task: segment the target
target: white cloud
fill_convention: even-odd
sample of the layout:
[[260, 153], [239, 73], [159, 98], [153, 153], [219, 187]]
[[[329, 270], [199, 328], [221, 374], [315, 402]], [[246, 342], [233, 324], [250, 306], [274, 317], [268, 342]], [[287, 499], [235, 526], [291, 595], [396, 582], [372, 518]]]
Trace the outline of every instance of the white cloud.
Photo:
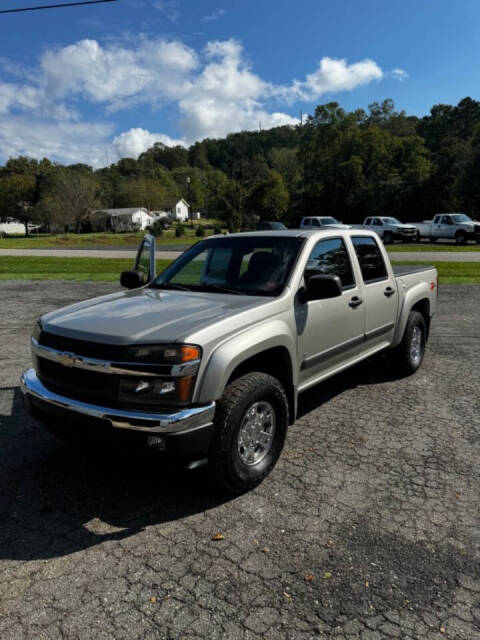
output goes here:
[[207, 15], [202, 18], [202, 22], [206, 22], [215, 21], [221, 17], [222, 16], [226, 14], [226, 10], [223, 8], [219, 8], [215, 10], [211, 13], [212, 14]]
[[118, 158], [127, 157], [131, 157], [138, 158], [139, 155], [151, 147], [158, 141], [168, 146], [174, 146], [179, 145], [186, 146], [182, 140], [176, 140], [164, 134], [158, 133], [152, 133], [142, 128], [133, 128], [115, 137], [113, 141], [113, 146]]
[[113, 124], [106, 122], [87, 123], [65, 122], [57, 122], [34, 118], [24, 115], [0, 116], [0, 147], [4, 152], [4, 159], [21, 155], [37, 158], [47, 157], [51, 159], [68, 163], [84, 162], [93, 166], [102, 166], [106, 164], [106, 151], [109, 139], [113, 131]]
[[395, 79], [401, 82], [402, 82], [408, 78], [408, 73], [404, 70], [400, 68], [396, 67], [398, 68], [394, 68], [391, 72], [391, 76]]
[[180, 13], [178, 9], [178, 3], [174, 0], [155, 0], [153, 3], [153, 7], [164, 15], [170, 22], [175, 23], [177, 22], [180, 16]]
[[[109, 160], [126, 155], [136, 157], [157, 141], [167, 144], [188, 144], [206, 137], [221, 137], [231, 132], [298, 123], [298, 119], [278, 108], [298, 101], [314, 101], [325, 94], [351, 90], [382, 78], [384, 73], [375, 61], [367, 59], [350, 63], [343, 59], [322, 58], [316, 70], [306, 75], [304, 79], [276, 85], [262, 78], [252, 70], [240, 41], [233, 39], [209, 42], [203, 51], [196, 51], [179, 40], [153, 39], [139, 36], [120, 42], [100, 43], [92, 39], [85, 39], [61, 48], [47, 50], [41, 57], [37, 68], [22, 75], [23, 82], [0, 82], [0, 148], [4, 150], [4, 156], [25, 153], [37, 156], [49, 155], [58, 160], [72, 162], [77, 160], [98, 166], [105, 163], [105, 146], [110, 147]], [[115, 127], [113, 113], [121, 109], [132, 109], [141, 105], [156, 109], [166, 105], [177, 110], [182, 140], [176, 140], [163, 133], [153, 133], [141, 127], [134, 127], [111, 138]], [[84, 121], [90, 105], [108, 114], [108, 120], [97, 123]], [[172, 2], [157, 2], [157, 9], [163, 12], [176, 6]], [[397, 67], [390, 74], [398, 79], [405, 78], [407, 73]], [[9, 62], [1, 59], [6, 74]]]

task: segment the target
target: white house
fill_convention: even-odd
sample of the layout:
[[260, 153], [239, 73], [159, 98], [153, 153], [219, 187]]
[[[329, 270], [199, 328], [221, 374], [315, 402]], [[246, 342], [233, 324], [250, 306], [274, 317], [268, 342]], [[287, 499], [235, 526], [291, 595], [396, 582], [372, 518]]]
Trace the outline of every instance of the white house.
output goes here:
[[170, 199], [165, 201], [160, 204], [159, 209], [156, 213], [158, 217], [163, 217], [166, 215], [173, 220], [184, 222], [189, 219], [189, 205], [187, 201], [182, 198], [180, 199]]
[[94, 227], [100, 227], [109, 228], [114, 231], [143, 231], [153, 223], [153, 216], [145, 207], [135, 207], [133, 208], [105, 209], [92, 211], [92, 223]]

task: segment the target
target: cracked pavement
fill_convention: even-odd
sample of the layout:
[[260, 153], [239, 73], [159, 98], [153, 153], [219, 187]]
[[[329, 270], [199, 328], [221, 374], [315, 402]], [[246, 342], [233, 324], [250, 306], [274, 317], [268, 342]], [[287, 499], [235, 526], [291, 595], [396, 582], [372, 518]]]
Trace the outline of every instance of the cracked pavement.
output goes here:
[[[440, 286], [439, 303], [424, 363], [416, 376], [396, 380], [387, 357], [375, 359], [305, 393], [300, 399], [300, 417], [288, 433], [284, 452], [272, 475], [256, 490], [235, 499], [226, 499], [212, 488], [205, 470], [186, 472], [165, 462], [161, 455], [114, 446], [104, 449], [71, 449], [36, 426], [23, 409], [18, 384], [19, 375], [30, 363], [28, 338], [37, 315], [68, 303], [115, 289], [110, 283], [1, 281], [0, 410], [0, 636], [3, 640], [34, 639], [227, 638], [255, 639], [359, 638], [365, 640], [389, 638], [480, 638], [480, 472], [480, 360], [480, 286]], [[211, 540], [219, 532], [225, 539]]]

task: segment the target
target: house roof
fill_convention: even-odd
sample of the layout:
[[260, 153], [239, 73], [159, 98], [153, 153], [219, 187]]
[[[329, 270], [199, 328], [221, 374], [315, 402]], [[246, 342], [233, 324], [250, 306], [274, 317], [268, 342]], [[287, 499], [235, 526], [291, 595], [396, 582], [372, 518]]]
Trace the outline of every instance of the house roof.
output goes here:
[[176, 206], [179, 202], [183, 202], [188, 208], [190, 206], [188, 202], [185, 199], [181, 198], [172, 198], [164, 201], [160, 203], [158, 209], [162, 211], [162, 208], [171, 208], [176, 207]]
[[93, 214], [100, 213], [109, 215], [113, 217], [124, 216], [129, 216], [139, 211], [143, 211], [149, 215], [151, 215], [147, 209], [143, 207], [135, 207], [133, 208], [128, 208], [106, 209], [101, 209], [92, 211]]

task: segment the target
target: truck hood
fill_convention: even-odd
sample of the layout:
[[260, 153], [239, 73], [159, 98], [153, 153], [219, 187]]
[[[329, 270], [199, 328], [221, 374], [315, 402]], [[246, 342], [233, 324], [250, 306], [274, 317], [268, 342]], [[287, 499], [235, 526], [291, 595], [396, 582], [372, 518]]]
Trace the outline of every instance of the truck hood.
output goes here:
[[242, 313], [249, 309], [272, 301], [272, 297], [243, 296], [197, 292], [170, 291], [145, 288], [137, 291], [120, 292], [84, 301], [44, 315], [41, 320], [43, 330], [49, 333], [77, 339], [110, 344], [123, 344], [167, 342], [176, 342], [208, 325]]
[[351, 227], [351, 225], [347, 225], [342, 223], [331, 223], [333, 224], [328, 224], [322, 225], [322, 226], [335, 229], [350, 229]]

